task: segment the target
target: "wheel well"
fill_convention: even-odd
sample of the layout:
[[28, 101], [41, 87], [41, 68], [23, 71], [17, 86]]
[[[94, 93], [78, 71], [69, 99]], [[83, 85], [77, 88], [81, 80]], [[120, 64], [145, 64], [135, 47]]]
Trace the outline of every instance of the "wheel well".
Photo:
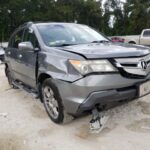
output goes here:
[[7, 76], [6, 70], [7, 72], [8, 66], [5, 62], [5, 73]]
[[47, 74], [43, 73], [39, 75], [37, 82], [39, 93], [40, 99], [43, 104], [42, 93], [41, 86], [44, 81], [49, 78], [51, 78], [51, 76]]
[[8, 66], [5, 62], [5, 67], [7, 70]]
[[131, 44], [136, 44], [136, 42], [132, 41], [127, 42]]
[[38, 79], [38, 83], [43, 83], [44, 80], [50, 78], [51, 78], [51, 76], [47, 74], [44, 73], [40, 74], [40, 75]]

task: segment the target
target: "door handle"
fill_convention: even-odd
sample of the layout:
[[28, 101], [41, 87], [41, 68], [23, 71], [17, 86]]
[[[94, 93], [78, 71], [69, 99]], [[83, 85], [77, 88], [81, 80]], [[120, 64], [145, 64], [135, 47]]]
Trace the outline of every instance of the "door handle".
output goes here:
[[22, 58], [22, 55], [20, 54], [19, 53], [18, 58]]

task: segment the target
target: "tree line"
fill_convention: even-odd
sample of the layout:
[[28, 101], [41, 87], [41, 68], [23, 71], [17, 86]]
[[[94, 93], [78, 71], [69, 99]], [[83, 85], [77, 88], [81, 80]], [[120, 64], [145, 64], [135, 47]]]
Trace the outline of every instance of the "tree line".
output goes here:
[[10, 35], [13, 31], [17, 27], [25, 22], [31, 21], [36, 22], [40, 21], [41, 22], [77, 22], [82, 24], [86, 24], [100, 31], [109, 36], [116, 35], [139, 34], [143, 28], [150, 28], [150, 0], [126, 0], [126, 2], [119, 0], [0, 0], [0, 41], [7, 41]]

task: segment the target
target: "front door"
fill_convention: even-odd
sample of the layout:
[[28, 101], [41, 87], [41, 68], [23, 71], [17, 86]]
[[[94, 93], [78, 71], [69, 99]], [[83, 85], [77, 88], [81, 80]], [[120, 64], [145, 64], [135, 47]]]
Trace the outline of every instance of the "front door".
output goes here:
[[26, 28], [24, 32], [23, 42], [31, 42], [34, 48], [33, 50], [20, 50], [20, 54], [19, 52], [20, 58], [20, 68], [22, 69], [18, 70], [22, 76], [22, 82], [23, 82], [33, 88], [37, 87], [36, 86], [36, 72], [37, 58], [38, 52], [35, 51], [35, 48], [39, 48], [39, 45], [36, 37], [33, 30], [31, 29], [33, 28]]

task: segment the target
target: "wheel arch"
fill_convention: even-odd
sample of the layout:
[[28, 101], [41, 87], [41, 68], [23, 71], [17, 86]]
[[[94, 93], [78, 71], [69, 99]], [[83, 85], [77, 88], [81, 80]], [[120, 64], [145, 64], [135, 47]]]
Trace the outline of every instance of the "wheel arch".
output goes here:
[[37, 86], [39, 93], [40, 100], [43, 104], [42, 93], [42, 84], [46, 79], [51, 78], [52, 78], [49, 74], [45, 73], [42, 73], [38, 76], [37, 81]]
[[132, 44], [136, 44], [136, 42], [134, 41], [130, 41], [127, 43]]
[[6, 62], [5, 64], [5, 68], [7, 69], [8, 68], [8, 64]]
[[43, 83], [43, 81], [49, 78], [52, 78], [51, 75], [50, 75], [46, 73], [42, 73], [38, 76], [37, 83]]
[[7, 77], [7, 73], [8, 65], [9, 64], [5, 63], [5, 73]]

